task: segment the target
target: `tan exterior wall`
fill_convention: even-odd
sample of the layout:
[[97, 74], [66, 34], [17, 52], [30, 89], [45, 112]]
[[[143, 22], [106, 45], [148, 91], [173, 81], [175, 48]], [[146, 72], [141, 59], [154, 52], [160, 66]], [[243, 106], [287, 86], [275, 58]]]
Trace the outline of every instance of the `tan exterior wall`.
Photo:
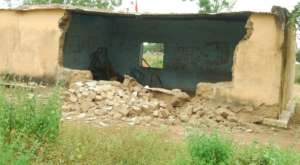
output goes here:
[[269, 14], [252, 14], [250, 17], [246, 26], [247, 30], [247, 34], [243, 40], [237, 45], [235, 52], [233, 70], [233, 88], [230, 95], [240, 100], [245, 100], [253, 103], [256, 105], [264, 104], [265, 105], [279, 105], [280, 101], [281, 76], [282, 62], [282, 50], [281, 50], [284, 39], [284, 30], [277, 21], [276, 16]]
[[56, 9], [58, 10], [45, 10], [23, 11], [1, 10], [0, 13], [0, 73], [6, 73], [36, 77], [41, 77], [54, 78], [58, 66], [59, 56], [59, 39], [62, 33], [59, 27], [59, 20], [64, 16], [64, 10]]

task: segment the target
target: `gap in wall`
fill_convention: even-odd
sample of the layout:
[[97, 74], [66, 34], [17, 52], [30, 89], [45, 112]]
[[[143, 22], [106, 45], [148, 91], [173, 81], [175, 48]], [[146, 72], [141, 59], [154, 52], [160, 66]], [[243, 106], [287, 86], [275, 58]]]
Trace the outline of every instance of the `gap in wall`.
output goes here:
[[[86, 14], [73, 12], [71, 21], [65, 38], [64, 53], [64, 67], [73, 69], [92, 70], [95, 79], [111, 79], [115, 77], [120, 80], [124, 74], [129, 74], [138, 80], [141, 84], [153, 87], [159, 87], [171, 89], [176, 88], [186, 91], [194, 91], [198, 82], [217, 82], [232, 81], [232, 76], [233, 54], [236, 46], [246, 33], [244, 27], [249, 16], [245, 15], [237, 17], [223, 19], [183, 18], [166, 18], [156, 17], [142, 18], [108, 15]], [[155, 56], [157, 63], [153, 66], [147, 67], [143, 60], [146, 47], [149, 43], [159, 47], [163, 47], [163, 56]]]

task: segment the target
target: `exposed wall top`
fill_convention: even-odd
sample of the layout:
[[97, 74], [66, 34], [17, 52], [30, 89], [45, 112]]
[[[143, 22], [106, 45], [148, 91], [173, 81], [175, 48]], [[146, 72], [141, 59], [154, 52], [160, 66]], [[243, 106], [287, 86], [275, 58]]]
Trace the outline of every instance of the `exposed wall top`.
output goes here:
[[166, 18], [191, 19], [197, 19], [201, 18], [206, 19], [239, 20], [243, 20], [248, 18], [248, 16], [254, 13], [259, 14], [275, 15], [273, 13], [269, 12], [257, 12], [247, 11], [237, 12], [215, 13], [211, 14], [201, 13], [192, 13], [188, 14], [176, 13], [167, 14], [155, 13], [135, 13], [115, 12], [110, 10], [100, 9], [86, 8], [82, 7], [78, 7], [67, 5], [51, 4], [53, 5], [38, 5], [22, 6], [17, 8], [9, 9], [0, 9], [0, 11], [2, 10], [23, 11], [44, 10], [65, 10], [87, 14], [103, 15], [110, 16], [124, 17], [143, 18], [158, 18], [162, 19]]

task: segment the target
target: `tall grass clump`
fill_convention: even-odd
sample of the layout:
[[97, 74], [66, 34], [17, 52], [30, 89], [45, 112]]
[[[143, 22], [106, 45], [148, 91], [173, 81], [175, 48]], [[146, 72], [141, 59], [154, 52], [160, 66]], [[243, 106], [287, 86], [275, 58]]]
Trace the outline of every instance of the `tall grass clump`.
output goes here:
[[226, 138], [222, 136], [215, 132], [211, 134], [196, 133], [192, 133], [187, 139], [187, 151], [189, 152], [190, 156], [190, 164], [195, 165], [229, 165], [234, 153], [234, 146], [232, 140]]
[[55, 141], [55, 140], [59, 133], [60, 107], [59, 88], [56, 88], [53, 93], [46, 101], [42, 101], [31, 91], [24, 89], [15, 89], [8, 92], [4, 88], [0, 88], [0, 159], [0, 164], [28, 164], [30, 160], [38, 156], [39, 153], [43, 152], [43, 146], [47, 145], [47, 143]]

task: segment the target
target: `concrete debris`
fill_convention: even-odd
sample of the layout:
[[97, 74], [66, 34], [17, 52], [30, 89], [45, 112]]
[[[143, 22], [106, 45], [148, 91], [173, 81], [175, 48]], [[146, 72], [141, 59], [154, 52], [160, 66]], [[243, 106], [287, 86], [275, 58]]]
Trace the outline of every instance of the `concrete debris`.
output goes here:
[[149, 88], [149, 87], [145, 89], [148, 89], [153, 95], [153, 97], [158, 98], [160, 100], [162, 100], [167, 103], [173, 106], [178, 107], [182, 106], [185, 103], [190, 100], [190, 96], [187, 94], [178, 89], [169, 90], [160, 88]]
[[174, 125], [184, 123], [193, 124], [202, 127], [212, 128], [213, 127], [231, 127], [241, 126], [237, 116], [228, 105], [223, 104], [217, 105], [213, 101], [207, 100], [207, 97], [196, 96], [193, 99], [187, 94], [178, 89], [170, 90], [159, 88], [152, 88], [143, 86], [130, 76], [125, 76], [124, 82], [122, 83], [115, 81], [95, 81], [91, 80], [87, 81], [78, 81], [71, 85], [71, 88], [66, 91], [64, 99], [64, 104], [62, 108], [64, 112], [63, 118], [67, 120], [83, 120], [86, 122], [94, 121], [101, 126], [106, 126], [110, 124], [126, 122], [129, 125], [144, 125], [149, 126], [149, 124], [154, 125]]

